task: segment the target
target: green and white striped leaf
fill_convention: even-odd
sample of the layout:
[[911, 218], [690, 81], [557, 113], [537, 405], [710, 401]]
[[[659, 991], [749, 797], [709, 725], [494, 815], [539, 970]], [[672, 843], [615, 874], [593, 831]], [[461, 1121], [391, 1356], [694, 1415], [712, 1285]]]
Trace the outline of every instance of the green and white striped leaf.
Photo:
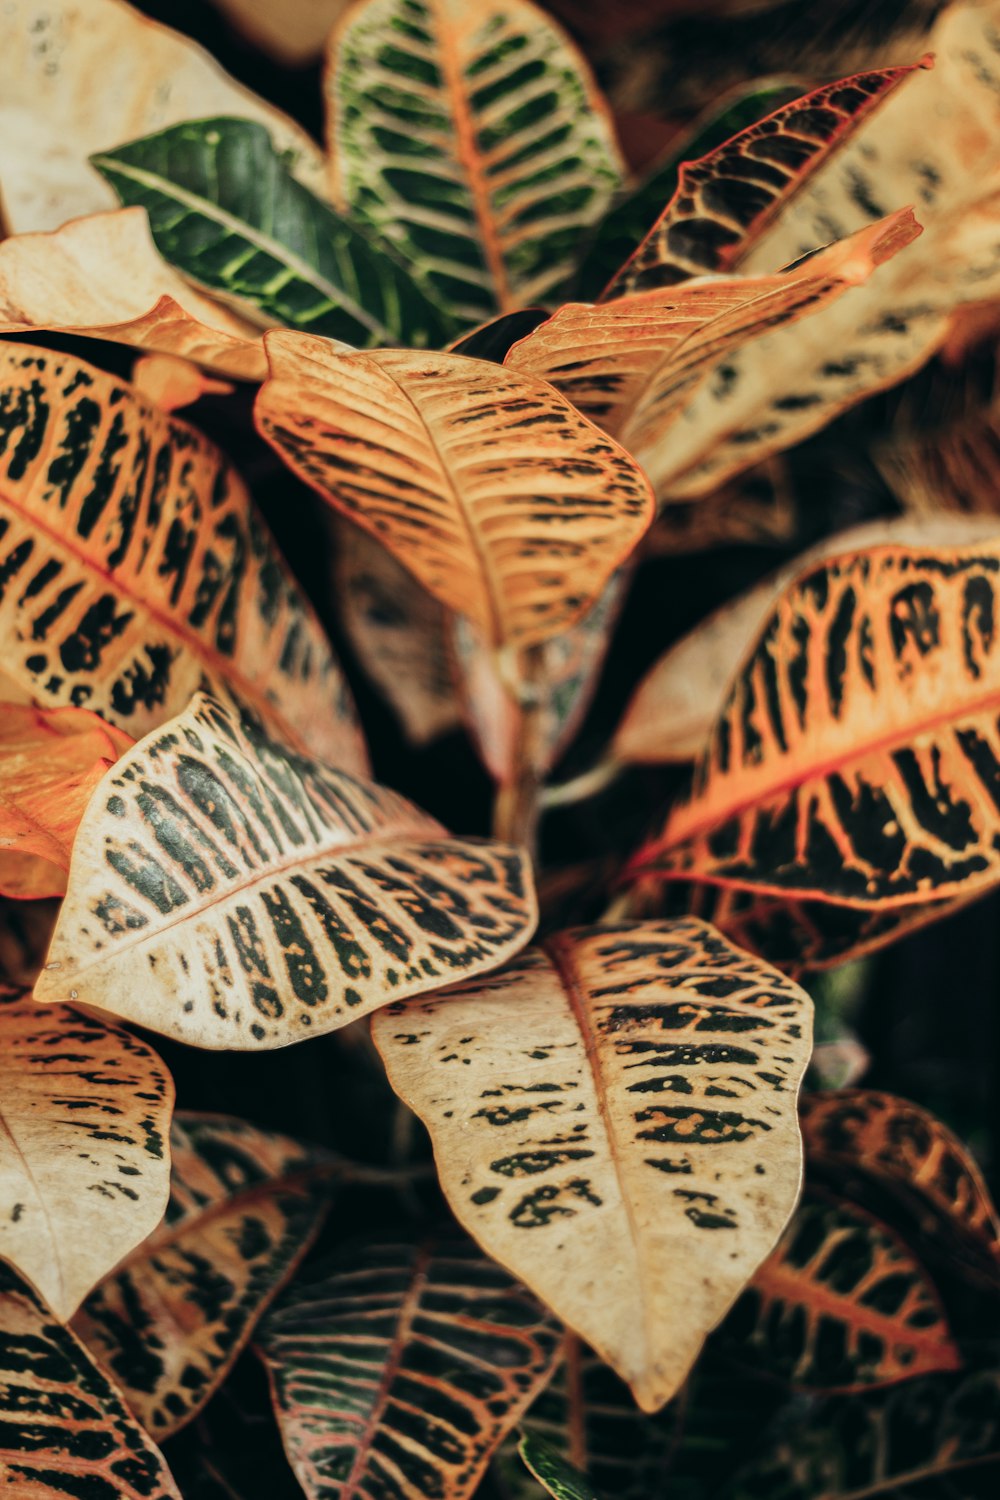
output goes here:
[[781, 974], [732, 946], [704, 922], [686, 920], [589, 926], [556, 935], [478, 983], [384, 1009], [375, 1018], [372, 1031], [393, 1086], [431, 1131], [441, 1185], [458, 1219], [486, 1251], [524, 1281], [630, 1385], [642, 1410], [656, 1411], [677, 1392], [704, 1340], [776, 1243], [795, 1203], [802, 1166], [795, 1097], [810, 1051], [811, 1005], [807, 996]]
[[518, 1447], [521, 1457], [529, 1471], [555, 1500], [602, 1500], [600, 1493], [592, 1486], [587, 1477], [574, 1467], [557, 1451], [533, 1434], [527, 1433]]
[[0, 988], [0, 1256], [28, 1276], [59, 1318], [68, 1319], [94, 1285], [155, 1226], [163, 1213], [168, 1193], [169, 1161], [166, 1140], [173, 1100], [173, 1085], [167, 1069], [147, 1043], [68, 1007], [38, 1007], [26, 993]]
[[559, 1329], [525, 1289], [466, 1242], [418, 1245], [361, 1243], [291, 1285], [262, 1324], [259, 1339], [289, 1460], [309, 1500], [372, 1500], [376, 1495], [408, 1500], [467, 1500], [475, 1491], [491, 1455], [548, 1381], [560, 1349]]
[[95, 791], [77, 832], [65, 901], [35, 994], [42, 1001], [78, 1000], [193, 1044], [213, 1048], [277, 1047], [339, 1028], [395, 998], [423, 992], [500, 965], [524, 944], [536, 923], [536, 907], [527, 855], [505, 844], [451, 837], [434, 819], [383, 787], [294, 752], [237, 709], [201, 692], [181, 715], [140, 742], [114, 765]]
[[332, 34], [327, 61], [328, 136], [334, 201], [396, 247], [430, 291], [468, 324], [548, 297], [573, 268], [583, 234], [602, 215], [623, 174], [609, 113], [580, 54], [559, 26], [527, 0], [359, 0]]
[[331, 1167], [319, 1155], [290, 1139], [228, 1117], [185, 1113], [175, 1116], [171, 1129], [170, 1196], [164, 1219], [133, 1253], [89, 1295], [73, 1321], [74, 1330], [119, 1383], [133, 1412], [147, 1431], [162, 1440], [194, 1417], [225, 1379], [265, 1309], [293, 1273], [321, 1227], [329, 1203]]
[[128, 1410], [121, 1394], [71, 1331], [57, 1320], [28, 1282], [0, 1260], [0, 1488], [6, 1488], [11, 1500], [158, 1500], [182, 1500], [162, 1456]]
[[113, 186], [123, 204], [145, 207], [159, 253], [193, 281], [253, 314], [266, 326], [284, 324], [313, 331], [355, 346], [370, 347], [391, 342], [422, 348], [445, 341], [447, 321], [397, 261], [297, 181], [261, 123], [232, 118], [191, 121], [91, 157], [94, 165]]

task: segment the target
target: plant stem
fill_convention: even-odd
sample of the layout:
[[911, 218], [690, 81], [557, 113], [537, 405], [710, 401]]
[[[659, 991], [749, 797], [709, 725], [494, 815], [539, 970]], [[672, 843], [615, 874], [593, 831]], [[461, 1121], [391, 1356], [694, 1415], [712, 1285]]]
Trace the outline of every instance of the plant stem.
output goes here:
[[515, 704], [514, 746], [509, 778], [498, 788], [494, 806], [493, 837], [524, 847], [535, 859], [544, 758], [545, 698], [544, 648], [536, 645], [517, 652], [513, 658], [501, 659], [499, 663], [501, 677]]
[[591, 768], [566, 782], [546, 787], [540, 797], [541, 807], [545, 810], [585, 800], [595, 795], [616, 780], [625, 768], [623, 763], [610, 759], [599, 762]]

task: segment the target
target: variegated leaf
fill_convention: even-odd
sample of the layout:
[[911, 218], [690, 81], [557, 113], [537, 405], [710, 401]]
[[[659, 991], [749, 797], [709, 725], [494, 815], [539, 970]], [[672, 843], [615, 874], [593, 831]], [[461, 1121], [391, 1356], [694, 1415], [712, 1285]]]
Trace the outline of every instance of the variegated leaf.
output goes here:
[[33, 1288], [9, 1266], [0, 1261], [0, 1483], [14, 1500], [167, 1500], [182, 1500], [162, 1456], [129, 1412], [119, 1392], [71, 1331], [47, 1308]]
[[680, 922], [611, 924], [561, 933], [478, 984], [383, 1010], [372, 1027], [392, 1085], [432, 1131], [440, 1181], [459, 1220], [496, 1259], [520, 1276], [630, 1384], [643, 1410], [656, 1410], [677, 1392], [704, 1339], [773, 1246], [791, 1211], [799, 1186], [800, 1148], [793, 1104], [808, 1057], [811, 1009], [808, 997], [780, 974], [731, 946], [704, 923]]
[[64, 1006], [39, 1007], [24, 993], [0, 988], [0, 1094], [3, 1126], [0, 1158], [0, 1255], [29, 1277], [60, 1319], [68, 1319], [91, 1288], [156, 1225], [167, 1202], [169, 1160], [166, 1143], [174, 1092], [169, 1073], [149, 1046], [130, 1034]]
[[108, 767], [134, 742], [130, 737], [86, 710], [68, 708], [46, 712], [14, 704], [0, 702], [0, 894], [35, 899], [64, 894], [74, 836], [89, 797]]
[[197, 292], [158, 255], [150, 234], [148, 218], [141, 208], [128, 208], [76, 220], [51, 233], [17, 235], [0, 244], [0, 333], [19, 333], [49, 330], [99, 338], [186, 358], [205, 367], [240, 379], [261, 380], [267, 371], [258, 329]]
[[932, 1375], [862, 1395], [835, 1397], [799, 1417], [784, 1433], [780, 1431], [725, 1491], [727, 1500], [994, 1500], [1000, 1478], [1000, 1375], [991, 1369], [960, 1375]]
[[559, 1352], [559, 1331], [530, 1294], [509, 1275], [463, 1242], [414, 1245], [360, 1243], [293, 1283], [263, 1322], [259, 1339], [289, 1460], [309, 1500], [373, 1500], [383, 1495], [405, 1500], [469, 1500], [494, 1450], [549, 1380]]
[[601, 433], [544, 382], [461, 356], [392, 351], [368, 355], [341, 355], [326, 340], [283, 332], [266, 336], [272, 375], [256, 399], [258, 428], [294, 471], [339, 509], [375, 535], [447, 607], [470, 618], [491, 646], [532, 646], [556, 634], [583, 614], [642, 535], [652, 517], [652, 497], [642, 472], [625, 451]]
[[811, 1189], [800, 1204], [776, 1252], [762, 1265], [721, 1331], [721, 1343], [736, 1359], [747, 1358], [799, 1389], [852, 1390], [960, 1367], [961, 1363], [938, 1293], [914, 1250], [864, 1209]]
[[75, 841], [68, 890], [36, 997], [42, 1001], [79, 1000], [202, 1047], [251, 1049], [280, 1046], [341, 1027], [386, 1002], [495, 967], [524, 945], [536, 921], [535, 899], [526, 855], [504, 844], [451, 838], [441, 825], [391, 791], [291, 751], [231, 706], [199, 693], [185, 712], [137, 744], [107, 775], [90, 802]]
[[146, 209], [158, 250], [187, 276], [266, 325], [283, 324], [309, 329], [355, 346], [402, 343], [418, 347], [442, 342], [449, 330], [444, 314], [426, 297], [404, 267], [296, 179], [264, 124], [237, 118], [221, 117], [188, 122], [94, 155], [91, 160], [125, 203]]
[[4, 91], [0, 107], [0, 193], [6, 229], [14, 234], [55, 229], [70, 220], [114, 207], [114, 196], [88, 163], [89, 154], [194, 117], [231, 114], [266, 125], [298, 179], [322, 193], [326, 176], [321, 155], [306, 133], [287, 117], [226, 75], [211, 57], [187, 37], [148, 20], [123, 0], [5, 0], [0, 16], [0, 54], [4, 61]]
[[560, 1453], [529, 1432], [521, 1441], [519, 1452], [527, 1468], [549, 1494], [559, 1500], [602, 1500], [600, 1493], [579, 1470], [567, 1462]]
[[225, 1379], [265, 1309], [293, 1273], [321, 1227], [330, 1197], [321, 1158], [294, 1141], [227, 1117], [181, 1113], [171, 1126], [170, 1196], [163, 1222], [89, 1295], [73, 1321], [74, 1331], [117, 1381], [132, 1411], [147, 1431], [162, 1440], [194, 1417]]
[[290, 575], [237, 473], [197, 431], [142, 400], [129, 386], [70, 356], [7, 342], [0, 347], [0, 639], [5, 643], [0, 673], [3, 697], [49, 707], [86, 706], [138, 737], [180, 710], [200, 684], [228, 685], [296, 739], [344, 766], [361, 769], [368, 763], [346, 685], [314, 613]]
[[328, 139], [333, 195], [340, 205], [398, 249], [434, 295], [468, 323], [545, 299], [573, 268], [582, 234], [601, 216], [623, 175], [610, 117], [582, 57], [559, 27], [529, 0], [361, 0], [349, 10], [331, 37], [327, 60]]
[[680, 167], [677, 188], [664, 210], [633, 255], [608, 285], [602, 300], [673, 285], [694, 276], [734, 271], [804, 182], [847, 141], [861, 124], [913, 70], [911, 66], [860, 74], [828, 84], [789, 103], [738, 133], [702, 157], [689, 159]]
[[[700, 444], [700, 434], [679, 421], [694, 398], [707, 386], [714, 400], [720, 383], [709, 378], [745, 344], [757, 342], [768, 330], [794, 324], [796, 340], [809, 339], [803, 329], [825, 308], [834, 309], [847, 291], [852, 295], [834, 316], [842, 322], [853, 323], [852, 303], [858, 289], [879, 267], [909, 245], [920, 232], [911, 212], [904, 210], [829, 248], [781, 274], [694, 279], [675, 288], [642, 292], [595, 306], [569, 303], [511, 349], [505, 365], [550, 381], [584, 413], [629, 447], [662, 491], [664, 478], [678, 471], [671, 453]], [[665, 434], [676, 428], [680, 435], [668, 442]], [[748, 464], [759, 455], [750, 450]]]
[[707, 881], [766, 895], [784, 895], [868, 910], [962, 899], [990, 887], [1000, 876], [1000, 804], [994, 797], [1000, 757], [1000, 653], [995, 626], [995, 577], [1000, 570], [1000, 541], [930, 549], [886, 546], [844, 555], [810, 569], [783, 593], [742, 663], [696, 767], [691, 796], [672, 809], [662, 830], [632, 861], [631, 877]]

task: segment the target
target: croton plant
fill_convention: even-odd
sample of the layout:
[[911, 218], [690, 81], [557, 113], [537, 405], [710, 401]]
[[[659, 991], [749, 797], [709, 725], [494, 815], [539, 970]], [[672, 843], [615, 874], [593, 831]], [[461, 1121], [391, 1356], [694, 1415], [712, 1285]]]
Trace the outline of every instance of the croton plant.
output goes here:
[[882, 951], [1000, 886], [1000, 0], [812, 6], [800, 0], [535, 5], [526, 0], [218, 0], [218, 9], [102, 0], [0, 0], [0, 1483], [24, 1500], [533, 1500], [984, 1500], [1000, 1491], [1000, 1223], [989, 1194], [990, 1143], [881, 1086], [850, 1019]]

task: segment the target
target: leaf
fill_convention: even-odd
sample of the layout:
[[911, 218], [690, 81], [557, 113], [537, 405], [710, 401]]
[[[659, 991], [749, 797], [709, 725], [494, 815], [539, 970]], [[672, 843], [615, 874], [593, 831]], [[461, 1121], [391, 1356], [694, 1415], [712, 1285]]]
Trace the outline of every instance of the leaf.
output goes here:
[[749, 1464], [726, 1491], [727, 1500], [903, 1500], [931, 1500], [931, 1496], [957, 1500], [993, 1500], [1000, 1471], [1000, 1375], [983, 1369], [963, 1376], [937, 1374], [862, 1395], [836, 1397], [800, 1417], [786, 1436], [779, 1435], [759, 1458]]
[[73, 1321], [74, 1331], [117, 1381], [132, 1411], [146, 1430], [161, 1440], [192, 1419], [224, 1381], [265, 1309], [294, 1272], [319, 1231], [329, 1203], [320, 1156], [290, 1139], [224, 1116], [200, 1115], [184, 1112], [172, 1124], [170, 1198], [164, 1221], [89, 1295]]
[[721, 1344], [737, 1358], [747, 1358], [799, 1389], [853, 1390], [962, 1366], [936, 1289], [914, 1251], [862, 1207], [811, 1190], [798, 1207], [779, 1247], [759, 1270], [722, 1329]]
[[17, 235], [0, 244], [0, 332], [15, 333], [48, 330], [95, 337], [182, 357], [238, 379], [261, 380], [267, 368], [256, 328], [199, 294], [160, 258], [153, 244], [146, 215], [137, 207], [81, 218], [52, 233]]
[[[925, 424], [905, 442], [892, 442], [892, 438], [876, 447], [874, 455], [883, 478], [909, 513], [922, 514], [998, 515], [997, 453], [1000, 442], [1000, 402], [993, 400], [942, 430], [928, 430]], [[948, 386], [954, 390], [955, 376], [949, 371]]]
[[400, 265], [295, 178], [264, 124], [219, 116], [178, 125], [92, 156], [91, 160], [126, 205], [138, 205], [148, 213], [154, 241], [162, 256], [201, 286], [235, 302], [240, 311], [268, 325], [286, 323], [361, 346], [398, 342], [420, 346], [441, 341], [447, 331], [442, 316]]
[[120, 0], [6, 0], [0, 15], [0, 54], [4, 59], [4, 96], [0, 108], [0, 185], [6, 229], [13, 234], [51, 230], [71, 220], [115, 206], [113, 196], [87, 161], [94, 152], [194, 117], [229, 114], [260, 122], [271, 132], [278, 149], [286, 154], [297, 179], [322, 194], [325, 174], [321, 155], [306, 133], [286, 116], [227, 76], [210, 56], [187, 37], [146, 19]]
[[1000, 1268], [1000, 1220], [979, 1169], [966, 1147], [946, 1126], [917, 1104], [880, 1091], [847, 1089], [806, 1095], [801, 1102], [800, 1119], [810, 1165], [842, 1173], [859, 1168], [905, 1202], [915, 1202], [967, 1242], [967, 1246]]
[[309, 1500], [357, 1500], [375, 1494], [466, 1500], [476, 1489], [491, 1454], [549, 1379], [559, 1347], [559, 1332], [526, 1291], [469, 1245], [456, 1244], [360, 1244], [318, 1267], [287, 1290], [262, 1325], [259, 1340], [288, 1457]]
[[294, 334], [270, 334], [266, 341], [272, 376], [259, 393], [255, 409], [258, 428], [291, 468], [333, 505], [375, 535], [441, 603], [470, 619], [490, 645], [532, 646], [560, 632], [593, 603], [620, 562], [633, 549], [652, 517], [652, 499], [644, 477], [627, 453], [594, 428], [567, 401], [538, 380], [458, 355], [390, 351], [369, 355], [340, 355], [325, 341]]
[[275, 10], [271, 0], [213, 0], [216, 7], [222, 11], [236, 28], [253, 43], [285, 66], [298, 67], [319, 57], [332, 25], [349, 4], [351, 0], [290, 0], [282, 6], [280, 14]]
[[732, 947], [704, 923], [686, 921], [582, 927], [557, 936], [476, 985], [383, 1011], [372, 1026], [391, 1084], [431, 1130], [440, 1182], [458, 1219], [492, 1256], [532, 1286], [549, 1306], [630, 1384], [642, 1410], [655, 1411], [677, 1391], [707, 1334], [773, 1246], [793, 1207], [799, 1184], [800, 1152], [793, 1102], [809, 1053], [810, 1001], [784, 977]]
[[69, 708], [46, 712], [5, 702], [0, 705], [0, 892], [5, 895], [33, 899], [64, 894], [73, 840], [86, 803], [106, 770], [133, 742], [129, 736], [85, 710]]
[[623, 174], [610, 116], [583, 58], [560, 28], [527, 0], [508, 0], [500, 7], [480, 0], [370, 0], [351, 7], [333, 32], [328, 48], [326, 90], [331, 181], [335, 202], [399, 250], [433, 295], [469, 324], [546, 299], [573, 268], [582, 233], [601, 216]]
[[92, 1497], [96, 1500], [180, 1500], [180, 1495], [158, 1450], [127, 1410], [118, 1391], [69, 1329], [58, 1322], [30, 1285], [0, 1261], [0, 1482], [13, 1497], [30, 1496], [32, 1500], [66, 1500], [66, 1496]]
[[874, 71], [835, 81], [792, 101], [736, 133], [699, 158], [686, 160], [679, 168], [675, 193], [628, 263], [623, 266], [602, 295], [607, 299], [668, 286], [711, 272], [725, 274], [736, 269], [765, 230], [775, 220], [807, 179], [850, 139], [855, 131], [914, 70], [914, 66]]
[[26, 994], [0, 988], [0, 1091], [3, 1127], [0, 1149], [0, 1190], [6, 1210], [0, 1223], [0, 1255], [28, 1276], [59, 1318], [67, 1321], [87, 1293], [115, 1263], [156, 1226], [167, 1200], [169, 1160], [165, 1140], [174, 1098], [170, 1074], [149, 1046], [123, 1031], [64, 1006], [38, 1008]]
[[227, 684], [291, 735], [347, 767], [362, 768], [367, 762], [346, 685], [313, 611], [295, 584], [236, 472], [197, 431], [140, 399], [129, 386], [68, 355], [6, 342], [0, 348], [0, 574], [4, 581], [0, 604], [0, 696], [45, 707], [86, 706], [138, 737], [180, 710], [203, 680], [217, 689]]
[[587, 1478], [565, 1460], [560, 1453], [530, 1432], [525, 1434], [520, 1444], [519, 1452], [527, 1468], [549, 1494], [559, 1500], [602, 1500], [599, 1492], [592, 1486]]
[[[767, 330], [814, 319], [849, 290], [853, 300], [868, 277], [921, 233], [910, 212], [904, 210], [780, 274], [760, 277], [697, 278], [678, 287], [642, 292], [595, 306], [569, 303], [513, 347], [505, 365], [550, 381], [586, 415], [626, 445], [651, 476], [659, 494], [673, 496], [673, 477], [702, 453], [700, 431], [691, 429], [685, 412], [707, 383], [713, 400], [728, 394], [725, 380], [713, 382], [709, 378], [745, 344], [759, 342]], [[853, 324], [854, 313], [848, 304], [836, 316]], [[747, 465], [762, 456], [748, 444]]]
[[663, 828], [632, 860], [629, 877], [708, 881], [762, 894], [785, 895], [869, 910], [969, 898], [996, 882], [1000, 812], [992, 796], [1000, 664], [991, 614], [1000, 541], [930, 549], [891, 545], [841, 555], [804, 573], [784, 592], [745, 657], [695, 769], [692, 795], [672, 809]]
[[132, 383], [138, 392], [162, 410], [168, 412], [193, 404], [204, 397], [232, 395], [235, 388], [231, 383], [217, 380], [206, 375], [198, 366], [183, 358], [166, 354], [155, 354], [138, 357], [133, 366]]
[[251, 1049], [280, 1046], [336, 1029], [388, 1002], [498, 965], [523, 945], [535, 925], [536, 909], [527, 856], [505, 844], [451, 838], [439, 824], [393, 792], [290, 750], [234, 708], [200, 692], [183, 713], [139, 743], [112, 769], [93, 796], [78, 831], [67, 893], [35, 997], [41, 1001], [80, 1000], [196, 1046]]

